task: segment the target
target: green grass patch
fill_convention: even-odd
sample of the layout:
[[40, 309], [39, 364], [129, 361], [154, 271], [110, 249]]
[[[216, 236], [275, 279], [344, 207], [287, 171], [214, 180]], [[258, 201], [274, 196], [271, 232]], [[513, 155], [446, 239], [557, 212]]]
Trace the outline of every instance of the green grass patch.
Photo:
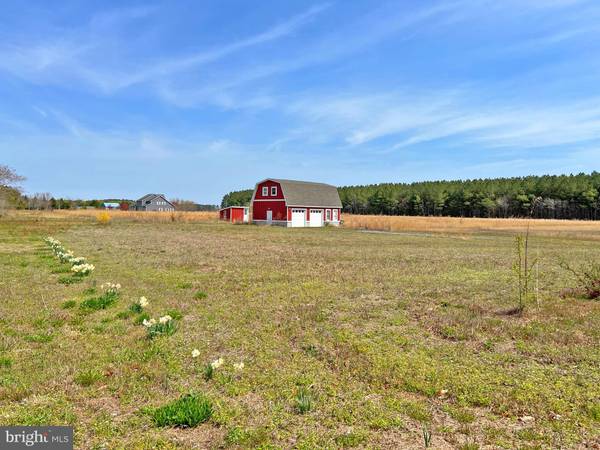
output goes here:
[[67, 300], [61, 304], [61, 308], [64, 309], [70, 309], [76, 306], [77, 304], [78, 303], [74, 300]]
[[142, 325], [142, 324], [144, 320], [148, 320], [150, 319], [150, 315], [146, 312], [144, 312], [135, 317], [134, 322], [133, 320], [134, 325]]
[[54, 267], [53, 267], [50, 273], [55, 274], [59, 274], [70, 273], [71, 271], [70, 266], [64, 265], [58, 265]]
[[149, 339], [153, 339], [159, 337], [166, 336], [170, 336], [174, 334], [177, 329], [177, 322], [174, 320], [170, 320], [170, 321], [163, 323], [158, 322], [148, 327], [147, 328], [147, 335]]
[[133, 316], [134, 314], [132, 311], [128, 310], [124, 311], [121, 311], [116, 314], [116, 318], [119, 319], [127, 319]]
[[196, 291], [194, 294], [194, 298], [198, 300], [205, 299], [208, 297], [207, 293], [203, 291]]
[[58, 283], [66, 285], [69, 285], [79, 283], [83, 281], [82, 277], [70, 275], [71, 276], [62, 276], [58, 278]]
[[362, 445], [367, 442], [368, 436], [366, 432], [357, 431], [353, 431], [347, 433], [341, 434], [335, 437], [335, 442], [339, 447], [344, 448], [348, 448], [357, 447]]
[[248, 448], [256, 448], [269, 441], [269, 431], [265, 428], [251, 429], [239, 427], [233, 427], [228, 430], [224, 440], [227, 445], [232, 446], [236, 445]]
[[88, 370], [80, 371], [74, 378], [75, 383], [85, 387], [91, 386], [104, 377], [101, 372], [93, 369]]
[[166, 315], [168, 315], [172, 317], [172, 319], [177, 320], [179, 320], [183, 318], [183, 313], [176, 309], [170, 309], [166, 311]]
[[86, 310], [100, 310], [105, 309], [111, 306], [116, 302], [119, 297], [117, 293], [107, 292], [99, 296], [88, 298], [82, 301], [79, 308]]
[[464, 408], [452, 405], [444, 405], [443, 410], [449, 414], [453, 419], [462, 424], [467, 424], [471, 423], [475, 421], [475, 415], [470, 411]]
[[25, 336], [24, 339], [29, 342], [40, 343], [46, 343], [50, 342], [54, 338], [53, 334], [49, 333], [41, 333], [39, 334], [30, 334]]
[[188, 394], [163, 406], [156, 408], [147, 410], [155, 425], [159, 427], [194, 427], [209, 420], [213, 414], [213, 407], [211, 402], [208, 398], [201, 394]]
[[0, 356], [0, 368], [8, 368], [12, 367], [12, 361], [10, 358], [2, 356], [1, 358]]
[[314, 405], [314, 397], [312, 393], [308, 388], [304, 387], [300, 387], [297, 391], [294, 401], [296, 410], [299, 414], [305, 414], [309, 412], [313, 409]]
[[129, 307], [129, 312], [133, 313], [134, 314], [139, 314], [143, 312], [143, 307], [137, 302], [133, 302]]

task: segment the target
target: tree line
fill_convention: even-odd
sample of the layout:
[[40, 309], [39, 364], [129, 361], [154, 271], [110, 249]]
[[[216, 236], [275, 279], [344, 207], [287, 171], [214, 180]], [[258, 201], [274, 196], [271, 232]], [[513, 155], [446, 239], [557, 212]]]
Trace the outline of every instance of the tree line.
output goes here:
[[[600, 219], [600, 173], [595, 171], [589, 174], [528, 176], [523, 177], [404, 183], [388, 183], [339, 187], [338, 189], [344, 212], [358, 214], [476, 217], [498, 218], [519, 217], [596, 220]], [[248, 205], [251, 200], [253, 189], [230, 192], [223, 197], [221, 206]]]
[[[5, 208], [24, 209], [42, 210], [65, 209], [86, 209], [103, 208], [105, 203], [118, 203], [123, 206], [129, 207], [136, 202], [130, 199], [78, 199], [56, 198], [49, 193], [37, 193], [30, 195], [23, 194], [18, 182], [24, 181], [26, 178], [18, 174], [11, 168], [5, 165], [0, 165], [0, 214]], [[170, 200], [178, 211], [216, 211], [219, 206], [208, 204], [199, 204], [192, 201], [178, 198]]]

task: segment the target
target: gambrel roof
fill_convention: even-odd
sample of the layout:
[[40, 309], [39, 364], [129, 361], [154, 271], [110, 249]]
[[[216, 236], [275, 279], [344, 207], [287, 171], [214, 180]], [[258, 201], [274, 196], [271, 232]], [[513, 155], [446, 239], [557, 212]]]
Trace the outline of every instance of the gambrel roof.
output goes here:
[[288, 206], [297, 206], [342, 208], [340, 198], [336, 187], [332, 185], [321, 183], [281, 179], [271, 179], [270, 180], [279, 183]]

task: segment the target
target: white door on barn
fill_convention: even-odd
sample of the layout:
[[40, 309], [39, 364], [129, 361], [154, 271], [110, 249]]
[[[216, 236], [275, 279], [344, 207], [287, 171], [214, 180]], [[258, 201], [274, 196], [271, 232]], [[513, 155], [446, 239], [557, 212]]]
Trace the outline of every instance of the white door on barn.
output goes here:
[[267, 210], [266, 213], [266, 220], [268, 224], [272, 223], [272, 212], [271, 210]]
[[244, 210], [243, 222], [246, 223], [249, 221], [249, 209], [247, 206]]
[[323, 210], [317, 209], [311, 209], [310, 212], [310, 227], [322, 227], [323, 225]]
[[292, 209], [292, 214], [291, 227], [304, 227], [305, 225], [305, 218], [306, 210], [304, 209]]

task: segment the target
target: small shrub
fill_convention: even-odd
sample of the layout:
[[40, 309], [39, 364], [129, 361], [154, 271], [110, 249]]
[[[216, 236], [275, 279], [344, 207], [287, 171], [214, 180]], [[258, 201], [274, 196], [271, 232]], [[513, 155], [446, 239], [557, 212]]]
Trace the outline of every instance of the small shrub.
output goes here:
[[204, 299], [207, 298], [207, 294], [205, 292], [201, 291], [197, 291], [194, 295], [194, 298], [198, 300]]
[[102, 373], [96, 370], [91, 369], [89, 370], [81, 371], [74, 377], [74, 381], [78, 384], [85, 387], [90, 386], [99, 381], [102, 377]]
[[600, 263], [594, 262], [590, 262], [585, 265], [582, 264], [576, 267], [569, 265], [566, 261], [561, 261], [560, 266], [574, 275], [578, 283], [578, 288], [573, 290], [573, 293], [584, 296], [589, 299], [600, 299]]
[[212, 404], [209, 399], [202, 395], [194, 394], [189, 394], [158, 408], [151, 409], [147, 411], [152, 418], [156, 426], [163, 427], [194, 427], [209, 420], [213, 413], [213, 409]]
[[95, 297], [88, 298], [81, 302], [80, 307], [81, 309], [94, 310], [98, 310], [105, 309], [109, 307], [115, 303], [119, 296], [117, 292], [108, 291], [103, 294], [99, 296]]
[[78, 303], [74, 300], [68, 300], [64, 302], [63, 302], [61, 306], [62, 309], [70, 309], [76, 306], [77, 304]]
[[299, 414], [303, 414], [307, 413], [312, 410], [313, 406], [313, 397], [309, 389], [305, 388], [306, 387], [301, 387], [297, 392], [295, 399], [295, 405], [297, 410]]
[[97, 223], [101, 225], [109, 225], [111, 221], [111, 217], [109, 213], [105, 211], [100, 213], [99, 213], [96, 218], [97, 219]]
[[12, 361], [10, 358], [6, 357], [0, 357], [0, 368], [10, 368], [12, 365]]
[[517, 314], [521, 314], [525, 309], [529, 301], [533, 295], [533, 282], [534, 270], [537, 266], [537, 259], [530, 260], [529, 251], [529, 227], [525, 235], [519, 235], [515, 237], [515, 260], [512, 267], [517, 283], [517, 288], [518, 304], [515, 309]]

